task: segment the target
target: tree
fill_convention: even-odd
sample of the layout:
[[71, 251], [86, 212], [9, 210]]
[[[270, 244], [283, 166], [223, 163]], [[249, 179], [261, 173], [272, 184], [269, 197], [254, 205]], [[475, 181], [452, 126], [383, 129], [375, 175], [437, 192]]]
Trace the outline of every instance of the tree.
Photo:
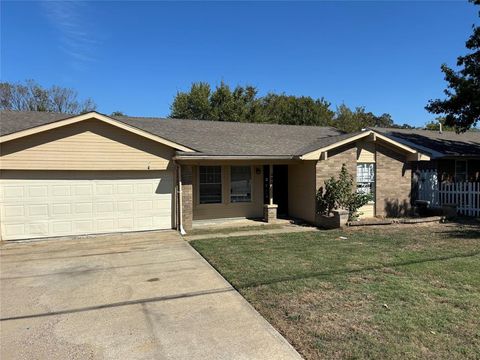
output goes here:
[[334, 113], [330, 108], [330, 103], [323, 98], [315, 99], [310, 97], [302, 96], [298, 97], [284, 94], [279, 94], [269, 93], [264, 97], [259, 99], [261, 116], [262, 122], [293, 125], [304, 125], [331, 126], [333, 121]]
[[334, 126], [339, 129], [346, 132], [355, 132], [360, 131], [365, 128], [374, 127], [393, 127], [394, 123], [391, 115], [385, 113], [379, 116], [377, 116], [370, 112], [366, 112], [364, 107], [358, 107], [354, 110], [352, 110], [342, 103], [337, 109], [334, 122]]
[[77, 114], [95, 110], [96, 106], [92, 99], [88, 98], [82, 102], [77, 99], [78, 95], [75, 90], [58, 86], [52, 86], [50, 89], [44, 88], [33, 80], [27, 80], [24, 84], [4, 82], [0, 83], [0, 109], [6, 110], [27, 111], [34, 111], [57, 112], [71, 114]]
[[116, 111], [112, 112], [110, 116], [127, 116], [126, 114], [121, 111]]
[[[444, 64], [440, 67], [448, 84], [444, 92], [447, 98], [443, 100], [439, 99], [434, 100], [430, 100], [426, 108], [430, 112], [436, 114], [445, 114], [445, 124], [449, 126], [455, 127], [457, 132], [464, 132], [477, 124], [480, 119], [480, 27], [473, 25], [473, 33], [466, 43], [466, 48], [473, 51], [471, 53], [457, 58], [457, 66], [462, 69], [456, 71]], [[480, 5], [480, 0], [469, 0], [476, 5]]]
[[211, 91], [209, 83], [200, 82], [198, 83], [193, 83], [189, 92], [178, 92], [171, 106], [171, 112], [170, 117], [175, 118], [195, 119], [204, 120], [212, 120], [212, 111], [210, 103], [210, 99]]
[[189, 91], [177, 93], [172, 104], [170, 118], [189, 118], [193, 119], [242, 122], [254, 122], [288, 124], [309, 125], [331, 125], [334, 114], [329, 108], [330, 104], [322, 98], [316, 99], [309, 97], [298, 97], [281, 94], [270, 93], [263, 97], [259, 97], [257, 89], [252, 86], [237, 86], [233, 90], [226, 84], [222, 82], [212, 91], [208, 83], [193, 83]]
[[185, 118], [205, 120], [285, 124], [290, 125], [333, 126], [347, 132], [359, 131], [363, 128], [376, 126], [385, 127], [391, 127], [395, 125], [390, 115], [385, 113], [377, 116], [370, 112], [366, 112], [365, 108], [359, 107], [353, 111], [345, 105], [338, 106], [336, 113], [330, 109], [331, 104], [323, 98], [314, 98], [306, 96], [296, 96], [284, 94], [269, 93], [264, 96], [259, 96], [256, 88], [252, 86], [238, 86], [232, 89], [222, 81], [213, 91], [208, 83], [193, 83], [189, 91], [177, 93], [172, 104], [170, 118]]
[[429, 122], [425, 124], [425, 129], [430, 130], [439, 131], [440, 129], [440, 123], [442, 126], [442, 131], [454, 131], [455, 129], [455, 127], [450, 126], [446, 125], [444, 117], [437, 117], [436, 119]]

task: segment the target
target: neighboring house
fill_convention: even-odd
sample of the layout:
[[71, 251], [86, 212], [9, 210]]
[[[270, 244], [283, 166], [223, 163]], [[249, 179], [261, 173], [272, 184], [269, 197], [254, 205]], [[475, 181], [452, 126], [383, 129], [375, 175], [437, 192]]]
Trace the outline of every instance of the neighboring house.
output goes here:
[[414, 164], [414, 170], [436, 170], [439, 182], [445, 182], [449, 183], [458, 182], [480, 182], [480, 131], [471, 131], [460, 134], [450, 131], [438, 132], [440, 131], [395, 129], [383, 128], [375, 128], [374, 130], [395, 140], [424, 152], [430, 156], [431, 161], [427, 162], [419, 162]]
[[1, 235], [4, 240], [113, 232], [184, 228], [188, 231], [199, 220], [246, 217], [272, 219], [278, 215], [302, 219], [314, 223], [316, 214], [315, 195], [326, 179], [339, 173], [344, 162], [357, 182], [358, 190], [374, 192], [374, 201], [363, 209], [364, 216], [395, 216], [408, 212], [410, 208], [412, 169], [434, 156], [431, 150], [392, 136], [384, 129], [367, 130], [353, 134], [344, 134], [333, 128], [149, 118], [111, 117], [92, 112], [76, 116], [41, 112], [20, 112], [2, 111], [0, 115], [0, 209]]

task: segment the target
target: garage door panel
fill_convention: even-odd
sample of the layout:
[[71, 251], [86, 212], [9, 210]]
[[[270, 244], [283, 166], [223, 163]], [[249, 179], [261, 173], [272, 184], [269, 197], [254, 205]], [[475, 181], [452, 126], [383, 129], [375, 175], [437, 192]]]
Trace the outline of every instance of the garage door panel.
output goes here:
[[96, 230], [98, 230], [100, 232], [107, 232], [112, 231], [109, 229], [117, 228], [116, 222], [115, 219], [109, 218], [105, 219], [97, 219], [96, 222]]
[[35, 237], [45, 237], [107, 232], [167, 229], [172, 228], [172, 201], [173, 181], [171, 171], [155, 172], [159, 176], [153, 179], [151, 173], [145, 173], [145, 179], [136, 174], [134, 179], [122, 178], [111, 174], [111, 178], [103, 174], [97, 179], [92, 175], [90, 179], [84, 172], [77, 177], [72, 174], [69, 178], [28, 180], [24, 179], [0, 179], [0, 205], [2, 225], [2, 237], [7, 240]]

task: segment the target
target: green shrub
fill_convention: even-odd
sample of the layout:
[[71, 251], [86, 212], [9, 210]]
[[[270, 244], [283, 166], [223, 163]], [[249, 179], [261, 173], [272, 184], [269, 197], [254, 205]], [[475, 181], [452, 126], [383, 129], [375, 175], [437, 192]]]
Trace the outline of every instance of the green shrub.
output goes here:
[[372, 200], [372, 194], [360, 194], [356, 192], [353, 186], [353, 177], [349, 174], [345, 164], [343, 164], [338, 179], [332, 177], [325, 181], [324, 187], [319, 189], [316, 196], [317, 206], [317, 213], [324, 215], [330, 215], [334, 209], [343, 209], [349, 211], [349, 221], [355, 220], [359, 216], [358, 209], [365, 205]]

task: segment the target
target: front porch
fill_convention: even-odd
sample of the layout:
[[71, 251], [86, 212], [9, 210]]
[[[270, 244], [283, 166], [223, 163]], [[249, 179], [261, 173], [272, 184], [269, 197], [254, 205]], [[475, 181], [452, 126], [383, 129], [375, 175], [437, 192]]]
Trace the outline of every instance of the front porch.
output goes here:
[[[194, 227], [207, 223], [251, 221], [263, 221], [263, 223], [276, 223], [281, 219], [295, 218], [307, 222], [313, 222], [315, 215], [315, 165], [313, 161], [283, 160], [276, 160], [266, 164], [262, 161], [200, 161], [187, 163], [184, 161], [177, 163], [178, 174], [181, 178], [181, 191], [179, 195], [178, 204], [182, 204], [180, 211], [183, 228], [188, 231]], [[311, 183], [307, 187], [305, 182]]]

